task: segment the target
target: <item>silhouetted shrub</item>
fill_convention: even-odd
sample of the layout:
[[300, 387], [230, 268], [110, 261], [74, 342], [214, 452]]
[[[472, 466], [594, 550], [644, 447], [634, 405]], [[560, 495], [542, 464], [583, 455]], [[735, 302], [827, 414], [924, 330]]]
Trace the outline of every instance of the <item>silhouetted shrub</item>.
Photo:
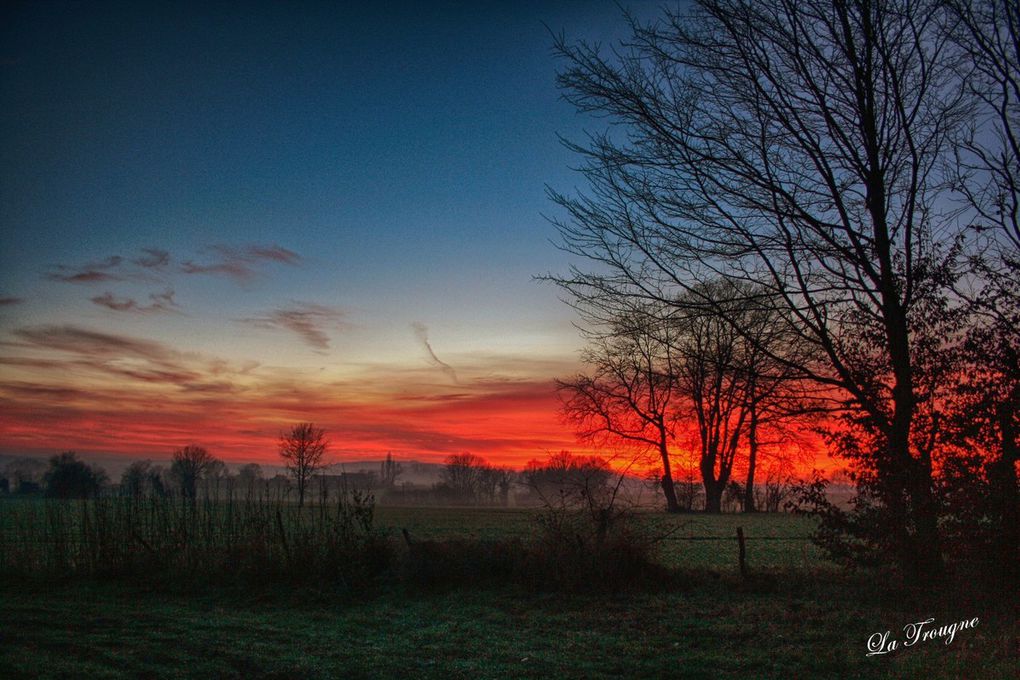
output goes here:
[[669, 572], [654, 561], [655, 540], [637, 528], [634, 522], [622, 520], [601, 537], [587, 516], [576, 512], [566, 517], [556, 512], [556, 516], [546, 515], [539, 521], [537, 533], [530, 539], [483, 540], [463, 539], [411, 541], [399, 561], [396, 573], [398, 581], [410, 586], [430, 588], [496, 586], [510, 584], [541, 591], [602, 592], [651, 586], [660, 587], [669, 577]]
[[655, 561], [655, 550], [658, 539], [640, 526], [629, 513], [610, 510], [595, 514], [582, 510], [547, 508], [538, 521], [538, 531], [526, 554], [522, 572], [530, 584], [541, 589], [600, 592], [661, 584], [668, 579], [668, 571]]

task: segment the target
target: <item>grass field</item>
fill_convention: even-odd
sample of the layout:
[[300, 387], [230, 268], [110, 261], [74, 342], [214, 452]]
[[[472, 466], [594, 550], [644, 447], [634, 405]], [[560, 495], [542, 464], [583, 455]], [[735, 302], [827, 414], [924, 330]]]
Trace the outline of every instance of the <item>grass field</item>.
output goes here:
[[[894, 590], [872, 574], [847, 574], [822, 561], [817, 551], [802, 540], [769, 540], [765, 537], [799, 538], [811, 531], [810, 519], [788, 516], [666, 516], [651, 514], [640, 518], [659, 532], [674, 529], [659, 558], [680, 569], [657, 593], [646, 588], [603, 595], [542, 593], [510, 587], [419, 589], [387, 584], [363, 593], [344, 592], [332, 586], [286, 588], [196, 584], [155, 588], [143, 581], [116, 582], [81, 579], [59, 583], [0, 579], [0, 677], [519, 678], [559, 677], [572, 678], [1015, 678], [1019, 652], [1015, 593], [980, 594], [962, 587], [936, 592]], [[376, 526], [394, 533], [405, 527], [416, 540], [464, 537], [491, 539], [528, 535], [534, 525], [533, 510], [394, 508], [376, 508]], [[871, 634], [889, 629], [895, 638], [905, 624], [930, 617], [939, 624], [979, 617], [977, 628], [960, 632], [950, 646], [934, 639], [884, 656], [866, 657], [866, 641]], [[749, 579], [737, 575], [735, 529], [739, 524], [748, 536]], [[727, 540], [675, 540], [695, 536]]]
[[[830, 570], [834, 565], [824, 560], [822, 553], [808, 538], [816, 523], [809, 517], [786, 514], [724, 515], [711, 516], [698, 514], [669, 515], [648, 511], [637, 514], [638, 519], [653, 534], [664, 537], [658, 548], [658, 558], [665, 565], [677, 568], [711, 569], [724, 573], [738, 573], [736, 527], [742, 527], [747, 541], [748, 567], [768, 570], [789, 569]], [[443, 508], [398, 508], [385, 506], [376, 508], [376, 525], [395, 533], [405, 527], [413, 536], [428, 539], [463, 537], [494, 540], [509, 537], [525, 538], [533, 531], [538, 511], [533, 509]]]

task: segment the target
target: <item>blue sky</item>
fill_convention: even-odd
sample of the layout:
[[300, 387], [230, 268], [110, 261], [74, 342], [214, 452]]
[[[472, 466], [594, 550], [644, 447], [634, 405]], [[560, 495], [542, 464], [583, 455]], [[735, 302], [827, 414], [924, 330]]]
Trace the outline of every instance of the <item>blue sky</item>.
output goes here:
[[[0, 37], [0, 218], [3, 228], [0, 283], [0, 341], [21, 364], [3, 369], [9, 382], [53, 381], [26, 361], [69, 350], [28, 344], [25, 329], [68, 329], [156, 341], [175, 351], [294, 370], [329, 370], [347, 376], [372, 370], [435, 369], [439, 360], [483, 376], [550, 380], [573, 361], [579, 341], [555, 289], [532, 280], [533, 275], [566, 269], [567, 258], [550, 243], [555, 231], [541, 215], [556, 211], [545, 195], [545, 185], [568, 191], [581, 181], [557, 135], [577, 138], [600, 122], [582, 118], [559, 95], [549, 30], [607, 43], [626, 34], [617, 5], [597, 1], [552, 3], [87, 3], [17, 4], [5, 10]], [[61, 381], [90, 380], [64, 364]]]

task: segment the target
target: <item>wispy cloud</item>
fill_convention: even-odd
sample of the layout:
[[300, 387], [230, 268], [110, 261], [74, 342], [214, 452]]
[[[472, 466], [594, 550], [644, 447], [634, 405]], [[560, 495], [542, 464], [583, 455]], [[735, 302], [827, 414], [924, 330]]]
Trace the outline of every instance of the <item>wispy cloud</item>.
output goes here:
[[15, 329], [12, 335], [18, 339], [18, 346], [30, 348], [53, 350], [81, 355], [101, 358], [126, 356], [157, 361], [168, 361], [176, 358], [178, 354], [161, 343], [149, 340], [91, 330], [71, 325], [46, 325]]
[[119, 281], [124, 278], [118, 271], [123, 262], [123, 258], [117, 254], [100, 261], [91, 262], [80, 265], [71, 265], [59, 264], [54, 266], [52, 271], [46, 274], [45, 278], [49, 280], [70, 283], [90, 283]]
[[129, 258], [118, 255], [112, 255], [102, 260], [89, 262], [77, 265], [61, 264], [54, 265], [44, 277], [49, 280], [68, 283], [85, 284], [152, 278], [150, 271], [164, 270], [170, 263], [171, 259], [168, 251], [156, 248], [143, 248], [136, 256]]
[[241, 282], [247, 282], [256, 275], [258, 265], [266, 263], [279, 263], [294, 266], [301, 262], [301, 257], [296, 253], [277, 245], [249, 245], [240, 247], [217, 245], [207, 249], [212, 258], [204, 262], [189, 260], [183, 262], [180, 269], [184, 274], [199, 274], [224, 275]]
[[428, 330], [425, 324], [418, 322], [412, 322], [411, 327], [415, 336], [422, 345], [428, 355], [430, 362], [446, 374], [454, 383], [458, 382], [456, 371], [450, 365], [438, 358], [431, 345], [428, 338]]
[[256, 259], [279, 262], [284, 264], [297, 265], [301, 260], [300, 256], [296, 253], [278, 245], [261, 246], [257, 245], [249, 245], [243, 251], [247, 256]]
[[200, 391], [223, 382], [228, 378], [243, 378], [258, 366], [250, 363], [240, 365], [191, 353], [183, 353], [160, 342], [69, 325], [46, 325], [14, 329], [11, 334], [14, 340], [0, 343], [4, 348], [21, 355], [0, 360], [0, 364], [43, 372], [64, 380], [83, 381], [83, 376], [112, 377], [126, 386], [144, 384], [168, 385], [184, 390]]
[[142, 248], [135, 256], [112, 255], [104, 259], [76, 265], [66, 264], [54, 264], [43, 277], [52, 281], [77, 284], [90, 284], [121, 281], [150, 281], [164, 279], [170, 273], [223, 275], [244, 283], [255, 277], [263, 265], [275, 263], [296, 266], [303, 259], [295, 252], [275, 244], [251, 244], [234, 246], [221, 244], [207, 247], [199, 252], [205, 257], [185, 259], [176, 267], [172, 266], [175, 260], [169, 251], [154, 247]]
[[286, 330], [295, 333], [307, 344], [315, 350], [324, 351], [329, 349], [329, 330], [341, 330], [344, 326], [345, 313], [339, 309], [322, 305], [308, 303], [292, 302], [290, 306], [275, 309], [258, 316], [239, 320], [240, 322], [261, 328]]
[[171, 313], [179, 311], [179, 306], [174, 299], [175, 293], [171, 288], [159, 293], [149, 294], [150, 303], [146, 305], [139, 303], [135, 298], [119, 298], [109, 292], [89, 299], [95, 304], [119, 312], [131, 312], [144, 314], [159, 313]]
[[142, 248], [142, 255], [132, 259], [133, 264], [148, 269], [158, 269], [166, 267], [170, 264], [170, 255], [168, 251], [155, 248]]

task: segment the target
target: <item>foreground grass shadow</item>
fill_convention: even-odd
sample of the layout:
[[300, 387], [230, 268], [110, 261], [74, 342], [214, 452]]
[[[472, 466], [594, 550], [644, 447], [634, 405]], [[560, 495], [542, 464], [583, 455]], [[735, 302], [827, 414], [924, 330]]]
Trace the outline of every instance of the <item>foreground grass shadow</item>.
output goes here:
[[[0, 584], [0, 618], [7, 623], [0, 634], [0, 675], [7, 677], [504, 678], [577, 677], [791, 678], [1016, 677], [1016, 599], [959, 587], [927, 593], [887, 587], [864, 575], [834, 577], [829, 573], [763, 573], [746, 580], [704, 572], [674, 573], [658, 592], [633, 587], [614, 593], [542, 592], [516, 586], [451, 587], [426, 589], [378, 584], [369, 592], [355, 594], [332, 587], [236, 588], [205, 584], [154, 589], [140, 584], [79, 580], [56, 585], [6, 580]], [[867, 636], [931, 616], [940, 623], [980, 616], [978, 628], [960, 633], [950, 646], [933, 641], [881, 657], [865, 657]]]

